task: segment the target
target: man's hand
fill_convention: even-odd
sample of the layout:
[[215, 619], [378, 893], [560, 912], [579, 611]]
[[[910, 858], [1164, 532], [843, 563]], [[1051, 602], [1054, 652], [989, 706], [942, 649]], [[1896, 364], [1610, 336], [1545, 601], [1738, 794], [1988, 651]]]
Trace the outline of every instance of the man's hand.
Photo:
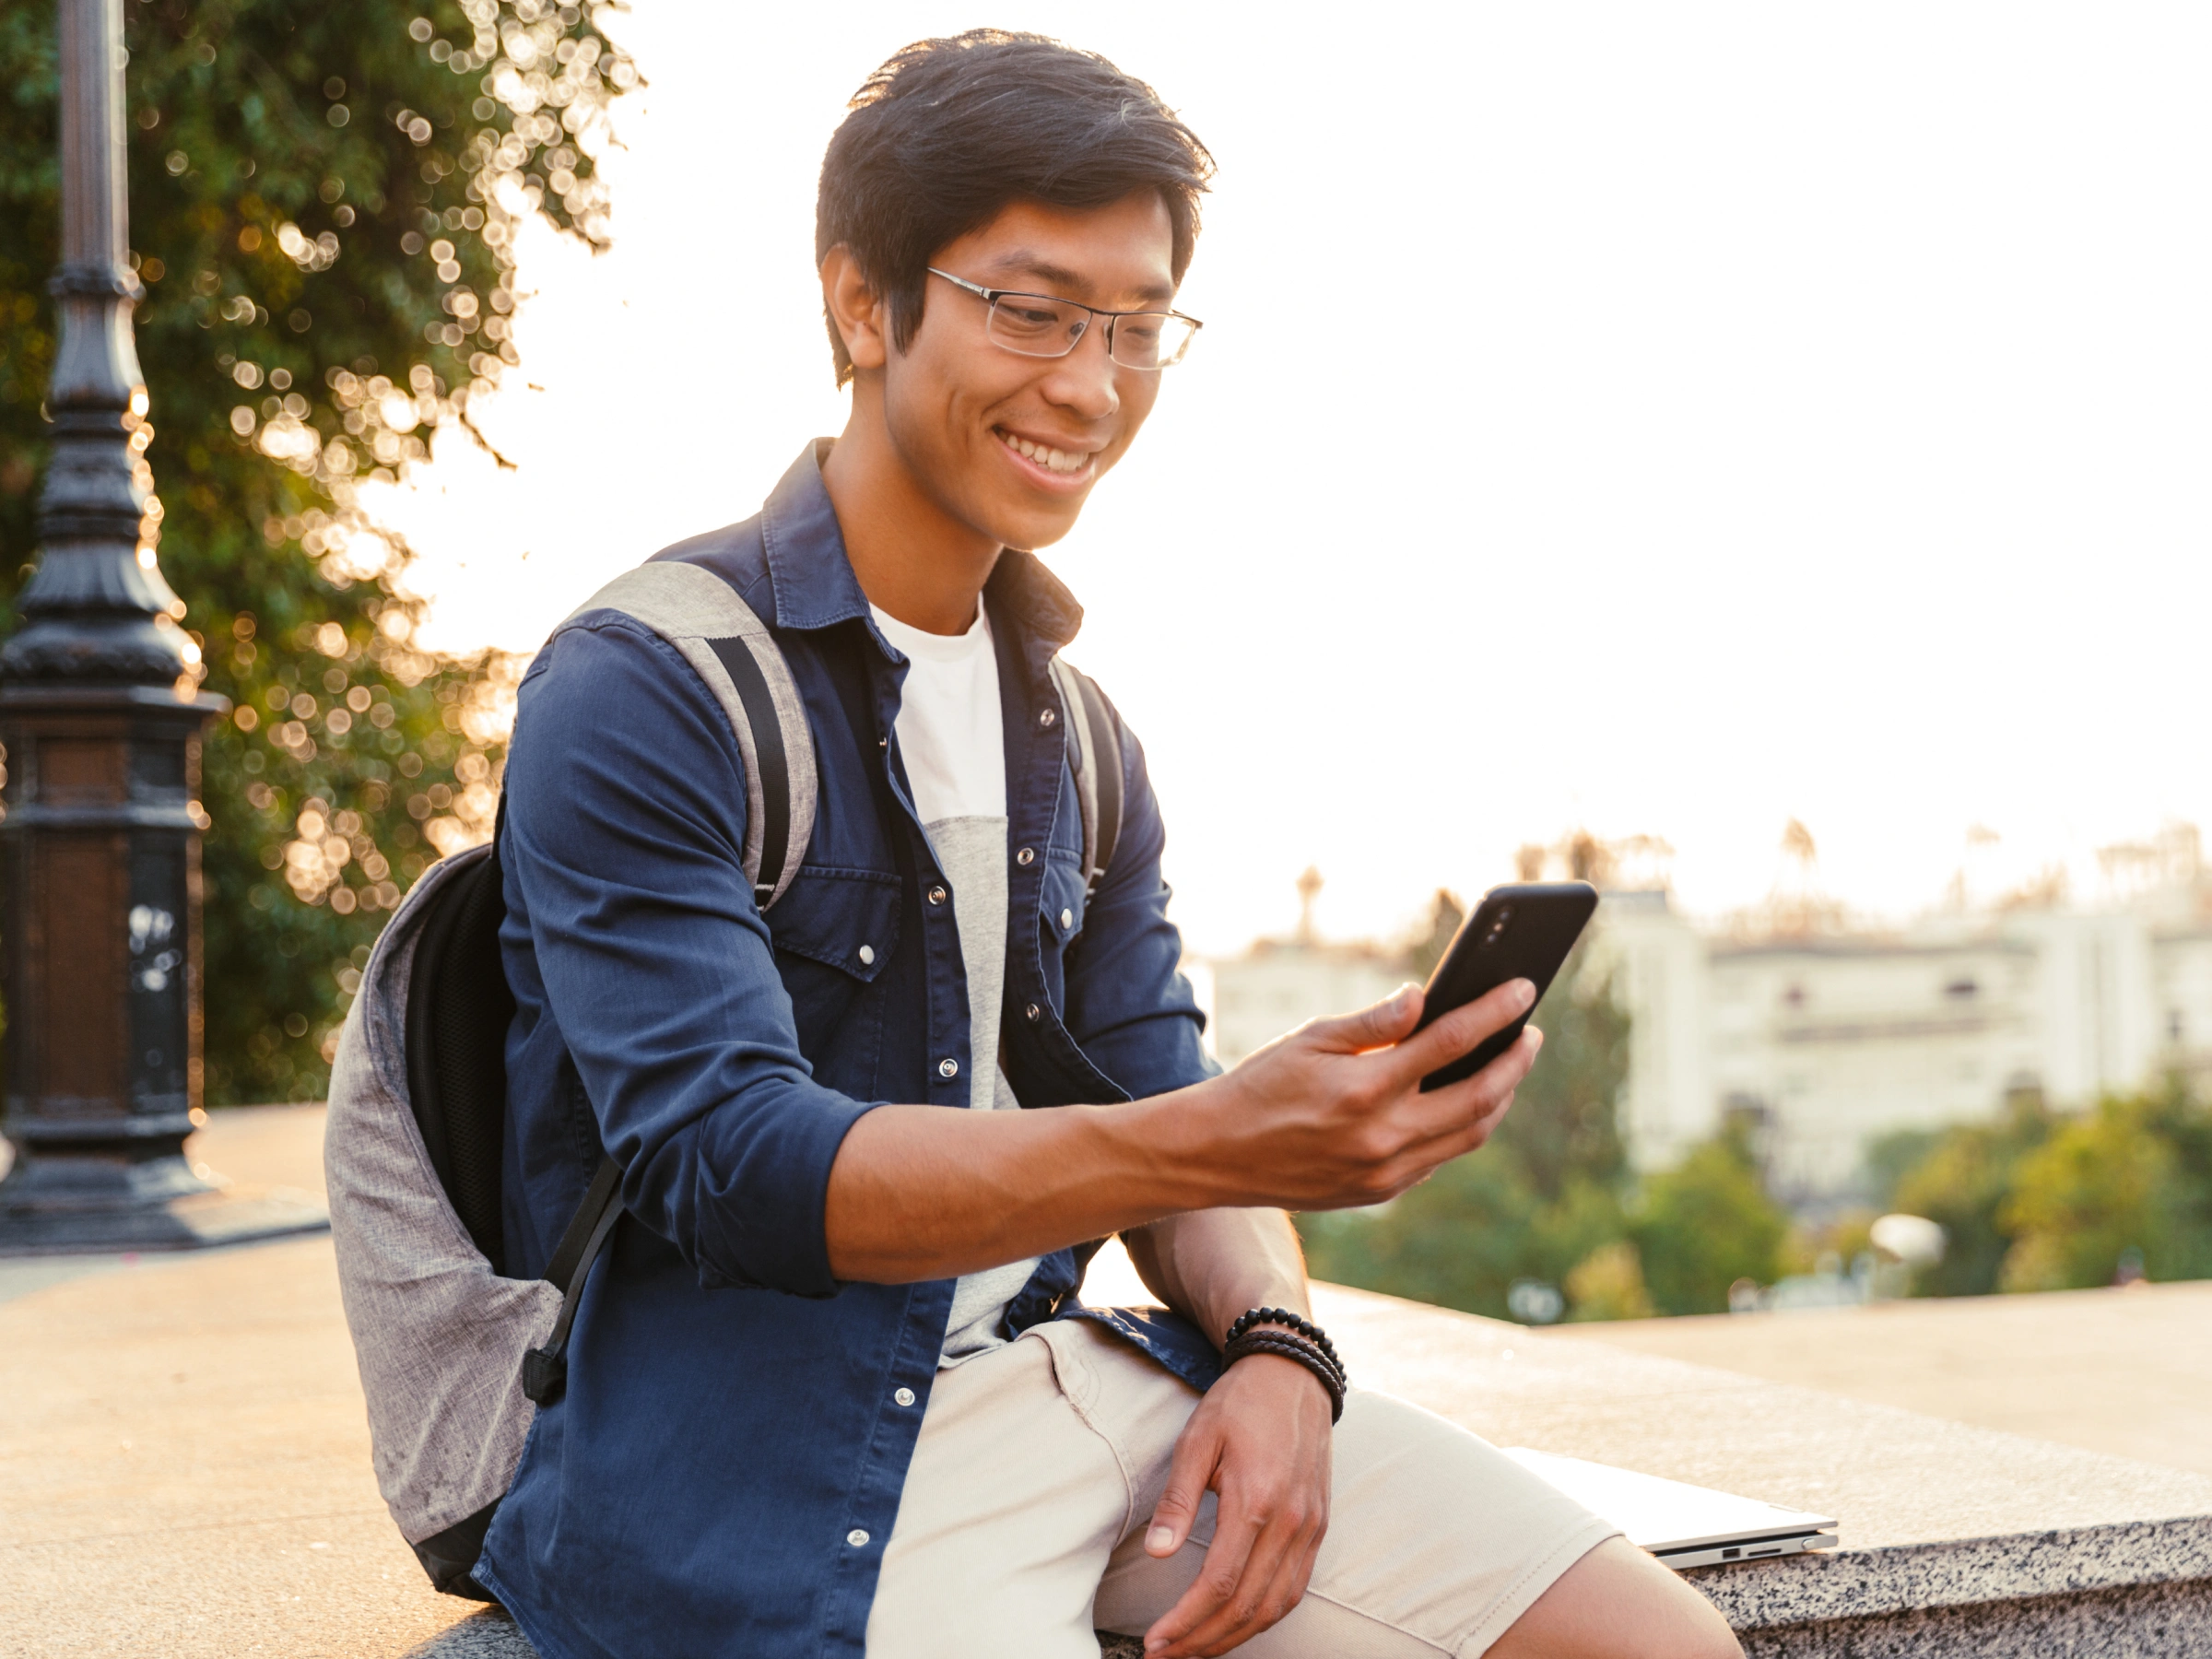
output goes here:
[[1147, 1659], [1190, 1659], [1223, 1653], [1259, 1634], [1288, 1614], [1303, 1596], [1326, 1526], [1331, 1471], [1330, 1397], [1316, 1379], [1295, 1361], [1263, 1353], [1236, 1361], [1204, 1397], [1178, 1440], [1163, 1496], [1148, 1526], [1145, 1548], [1157, 1559], [1172, 1555], [1188, 1537], [1205, 1490], [1217, 1492], [1215, 1533], [1197, 1580], [1145, 1636]]
[[1516, 979], [1415, 1032], [1423, 1005], [1421, 991], [1409, 984], [1392, 998], [1354, 1014], [1310, 1023], [1250, 1056], [1230, 1072], [1201, 1087], [1213, 1092], [1205, 1130], [1209, 1159], [1248, 1186], [1242, 1202], [1298, 1210], [1366, 1206], [1387, 1200], [1427, 1178], [1441, 1164], [1482, 1146], [1512, 1102], [1542, 1042], [1541, 1032], [1528, 1028], [1510, 1050], [1472, 1077], [1430, 1093], [1419, 1092], [1420, 1080], [1525, 1014], [1535, 998], [1532, 983]]

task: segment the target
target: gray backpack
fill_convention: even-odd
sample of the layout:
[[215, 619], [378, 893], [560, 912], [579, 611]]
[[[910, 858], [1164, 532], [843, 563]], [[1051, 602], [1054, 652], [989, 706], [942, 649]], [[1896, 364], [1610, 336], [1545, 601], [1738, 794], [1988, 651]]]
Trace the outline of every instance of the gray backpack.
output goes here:
[[[591, 1268], [620, 1217], [618, 1165], [604, 1156], [542, 1278], [505, 1277], [500, 1176], [505, 1115], [504, 1043], [514, 1006], [502, 969], [498, 932], [504, 914], [496, 840], [438, 862], [417, 883], [382, 932], [343, 1029], [331, 1077], [324, 1158], [342, 1296], [366, 1397], [378, 1484], [394, 1521], [440, 1591], [487, 1600], [471, 1575], [491, 1519], [510, 1483], [536, 1406], [557, 1398], [565, 1382], [567, 1336]], [[725, 581], [697, 565], [656, 561], [617, 577], [569, 618], [610, 608], [634, 618], [673, 646], [715, 697], [740, 744], [748, 798], [743, 866], [769, 913], [800, 867], [813, 829], [817, 777], [813, 743], [795, 683], [769, 630]], [[1052, 666], [1072, 728], [1068, 752], [1082, 811], [1085, 878], [1093, 891], [1110, 862], [1121, 822], [1122, 755], [1116, 728], [1097, 686], [1057, 658]]]

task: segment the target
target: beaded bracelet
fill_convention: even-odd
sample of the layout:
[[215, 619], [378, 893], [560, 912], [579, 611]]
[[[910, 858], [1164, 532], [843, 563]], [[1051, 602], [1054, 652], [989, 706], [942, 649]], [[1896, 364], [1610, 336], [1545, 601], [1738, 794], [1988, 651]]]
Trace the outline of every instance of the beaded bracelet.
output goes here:
[[1225, 1343], [1234, 1342], [1256, 1325], [1279, 1324], [1296, 1332], [1315, 1344], [1342, 1371], [1342, 1362], [1323, 1328], [1290, 1310], [1270, 1307], [1260, 1307], [1249, 1311], [1239, 1317], [1227, 1333]]
[[1269, 1354], [1291, 1360], [1308, 1371], [1322, 1385], [1330, 1398], [1332, 1426], [1341, 1418], [1346, 1396], [1347, 1382], [1340, 1368], [1311, 1343], [1284, 1331], [1253, 1330], [1230, 1341], [1222, 1351], [1225, 1367], [1254, 1354]]

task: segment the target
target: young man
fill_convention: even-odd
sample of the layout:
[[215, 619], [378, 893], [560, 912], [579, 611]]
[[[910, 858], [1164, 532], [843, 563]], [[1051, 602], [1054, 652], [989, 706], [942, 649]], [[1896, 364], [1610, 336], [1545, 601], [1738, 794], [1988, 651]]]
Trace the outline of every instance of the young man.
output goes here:
[[[614, 611], [588, 615], [559, 634], [523, 682], [502, 840], [512, 1025], [507, 1228], [511, 1271], [540, 1269], [605, 1147], [622, 1166], [626, 1223], [581, 1304], [564, 1395], [542, 1411], [477, 1571], [547, 1659], [865, 1654], [871, 1659], [1096, 1659], [1095, 1627], [1143, 1635], [1148, 1655], [1606, 1655], [1705, 1659], [1737, 1648], [1703, 1598], [1478, 1440], [1384, 1395], [1342, 1392], [1313, 1328], [1288, 1208], [1374, 1203], [1484, 1142], [1536, 1053], [1535, 1031], [1477, 1077], [1424, 1096], [1417, 1080], [1521, 1013], [1531, 991], [1513, 984], [1414, 1035], [1418, 992], [1295, 1033], [1224, 1076], [1206, 1064], [1159, 873], [1163, 826], [1134, 735], [1120, 733], [1123, 826], [1104, 877], [1087, 892], [1070, 721], [1048, 666], [1081, 611], [1029, 550], [1057, 541], [1135, 437], [1195, 324], [1173, 312], [1210, 160], [1153, 92], [1099, 58], [1030, 37], [982, 32], [908, 48], [869, 80], [831, 144], [821, 178], [818, 255], [838, 376], [853, 389], [844, 434], [806, 449], [757, 518], [663, 552], [724, 577], [773, 631], [801, 693], [818, 756], [818, 813], [802, 871], [765, 915], [742, 869], [747, 789], [739, 744], [718, 706], [667, 644]], [[1098, 1316], [1072, 1295], [1092, 1241], [1118, 1232], [1171, 1314]]]

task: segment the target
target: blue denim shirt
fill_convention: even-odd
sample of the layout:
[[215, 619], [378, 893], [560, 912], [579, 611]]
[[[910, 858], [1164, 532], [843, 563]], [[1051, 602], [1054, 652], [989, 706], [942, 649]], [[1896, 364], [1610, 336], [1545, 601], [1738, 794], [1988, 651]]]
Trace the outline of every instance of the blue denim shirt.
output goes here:
[[[844, 1135], [876, 1103], [967, 1104], [973, 1055], [955, 905], [924, 899], [943, 880], [906, 787], [893, 732], [905, 661], [873, 624], [819, 474], [819, 445], [802, 454], [756, 518], [663, 551], [725, 578], [774, 631], [805, 702], [820, 772], [818, 816], [800, 874], [765, 916], [741, 868], [747, 796], [739, 748], [721, 707], [677, 653], [618, 612], [590, 614], [550, 641], [524, 677], [505, 779], [503, 951], [518, 1006], [509, 1038], [510, 1114], [505, 1156], [507, 1272], [541, 1273], [604, 1147], [622, 1165], [626, 1219], [587, 1288], [571, 1341], [566, 1394], [539, 1413], [476, 1573], [547, 1659], [862, 1654], [868, 1607], [937, 1365], [954, 1283], [841, 1284], [831, 1273], [823, 1227], [827, 1179]], [[1121, 1101], [1177, 1088], [1209, 1074], [1159, 866], [1164, 830], [1135, 739], [1123, 733], [1124, 820], [1110, 872], [1087, 905], [1068, 726], [1046, 665], [1081, 620], [1073, 597], [1032, 556], [1006, 551], [984, 591], [998, 653], [1006, 750], [1010, 888], [1003, 1064], [1024, 1107]], [[1048, 1254], [1008, 1312], [1009, 1333], [1056, 1316], [1100, 1317], [1201, 1388], [1215, 1376], [1212, 1346], [1178, 1318], [1086, 1310], [1074, 1295], [1088, 1247]]]

